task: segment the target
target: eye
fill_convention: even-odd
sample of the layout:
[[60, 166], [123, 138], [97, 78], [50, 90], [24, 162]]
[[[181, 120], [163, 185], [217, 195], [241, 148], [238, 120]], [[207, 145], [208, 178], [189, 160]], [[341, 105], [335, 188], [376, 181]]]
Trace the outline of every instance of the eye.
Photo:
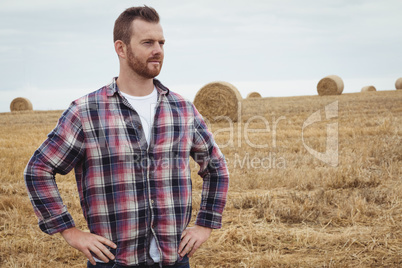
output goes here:
[[144, 41], [143, 44], [147, 46], [152, 46], [153, 45], [153, 41], [149, 40], [148, 41]]

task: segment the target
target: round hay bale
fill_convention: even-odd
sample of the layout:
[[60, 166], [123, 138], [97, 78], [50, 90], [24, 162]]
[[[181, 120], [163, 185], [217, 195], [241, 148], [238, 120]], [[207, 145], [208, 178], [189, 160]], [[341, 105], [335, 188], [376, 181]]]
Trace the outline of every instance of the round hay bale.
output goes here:
[[371, 86], [366, 86], [361, 89], [361, 92], [363, 92], [376, 91], [376, 88], [374, 86], [370, 85]]
[[330, 75], [321, 79], [317, 85], [317, 91], [320, 96], [325, 95], [341, 95], [343, 91], [344, 87], [344, 85], [343, 81], [339, 76], [335, 75]]
[[209, 83], [202, 87], [197, 93], [194, 100], [194, 104], [200, 114], [207, 118], [208, 120], [217, 121], [223, 117], [227, 117], [231, 120], [235, 122], [238, 120], [238, 109], [240, 109], [239, 104], [242, 100], [242, 96], [235, 86], [229, 83], [220, 81]]
[[263, 97], [259, 94], [261, 93], [256, 92], [252, 92], [248, 94], [247, 97], [248, 98], [260, 98]]
[[18, 111], [29, 111], [33, 110], [33, 108], [32, 104], [27, 98], [19, 97], [17, 98], [16, 98], [11, 102], [10, 107], [11, 112]]
[[398, 78], [395, 83], [395, 86], [397, 90], [400, 89], [402, 89], [402, 77], [400, 78]]

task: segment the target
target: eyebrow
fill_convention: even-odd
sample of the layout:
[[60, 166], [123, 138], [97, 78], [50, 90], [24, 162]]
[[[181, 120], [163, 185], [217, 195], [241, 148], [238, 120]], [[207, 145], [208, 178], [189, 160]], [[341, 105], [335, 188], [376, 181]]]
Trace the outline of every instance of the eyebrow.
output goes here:
[[148, 41], [157, 42], [165, 42], [165, 41], [164, 37], [163, 39], [157, 39], [149, 38], [145, 38], [140, 41], [142, 42]]

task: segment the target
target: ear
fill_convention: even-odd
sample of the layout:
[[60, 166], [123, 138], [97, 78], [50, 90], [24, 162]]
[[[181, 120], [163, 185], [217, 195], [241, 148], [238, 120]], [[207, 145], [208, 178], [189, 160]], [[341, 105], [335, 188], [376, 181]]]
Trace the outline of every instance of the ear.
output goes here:
[[127, 48], [126, 44], [122, 41], [120, 40], [116, 40], [114, 44], [115, 50], [118, 56], [122, 58], [126, 58], [126, 54]]

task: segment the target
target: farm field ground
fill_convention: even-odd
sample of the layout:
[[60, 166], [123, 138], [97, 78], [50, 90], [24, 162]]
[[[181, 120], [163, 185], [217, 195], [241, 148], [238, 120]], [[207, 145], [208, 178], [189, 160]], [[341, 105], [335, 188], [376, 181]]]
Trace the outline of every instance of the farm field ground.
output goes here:
[[[240, 121], [235, 123], [224, 121], [208, 123], [227, 160], [231, 176], [229, 193], [222, 229], [213, 231], [211, 237], [197, 252], [191, 260], [192, 267], [402, 267], [402, 90], [384, 91], [347, 94], [335, 96], [311, 96], [244, 100], [239, 111]], [[62, 111], [33, 111], [35, 112], [0, 113], [0, 267], [85, 267], [86, 260], [84, 256], [66, 244], [60, 235], [49, 236], [41, 232], [27, 195], [23, 178], [23, 171], [29, 158], [55, 125]], [[73, 173], [56, 177], [63, 200], [79, 228], [87, 229], [80, 206]], [[190, 160], [193, 182], [193, 220], [199, 207], [202, 181], [197, 175], [197, 165]]]

